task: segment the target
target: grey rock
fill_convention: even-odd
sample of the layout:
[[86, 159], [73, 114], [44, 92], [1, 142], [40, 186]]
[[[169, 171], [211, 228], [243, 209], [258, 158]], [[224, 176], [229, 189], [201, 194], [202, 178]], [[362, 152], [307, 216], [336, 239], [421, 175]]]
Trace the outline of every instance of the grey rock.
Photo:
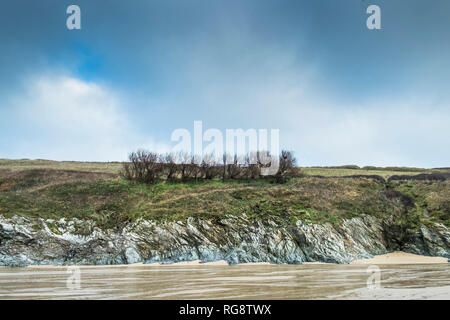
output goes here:
[[[409, 235], [403, 243], [397, 239], [395, 228], [385, 221], [366, 215], [346, 220], [338, 226], [329, 224], [305, 224], [298, 220], [295, 225], [280, 225], [273, 221], [262, 222], [253, 220], [243, 215], [226, 217], [217, 222], [191, 218], [183, 221], [160, 223], [144, 220], [139, 220], [126, 226], [121, 230], [102, 230], [96, 227], [94, 222], [74, 219], [70, 221], [61, 220], [55, 221], [18, 217], [8, 218], [0, 217], [0, 265], [15, 266], [54, 264], [127, 264], [141, 262], [147, 263], [158, 262], [166, 264], [183, 261], [201, 260], [203, 262], [225, 260], [230, 264], [249, 262], [264, 262], [297, 264], [314, 261], [336, 263], [348, 263], [355, 259], [369, 258], [377, 255], [400, 249], [408, 252], [432, 256], [442, 256], [450, 258], [450, 229], [440, 224], [426, 227], [422, 225], [416, 233]], [[48, 228], [50, 221], [58, 230]]]

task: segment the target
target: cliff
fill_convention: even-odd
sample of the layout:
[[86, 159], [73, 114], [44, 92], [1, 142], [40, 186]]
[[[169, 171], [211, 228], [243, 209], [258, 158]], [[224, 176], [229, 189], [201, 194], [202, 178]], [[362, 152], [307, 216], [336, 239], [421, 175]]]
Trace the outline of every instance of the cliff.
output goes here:
[[0, 265], [57, 264], [120, 264], [140, 262], [158, 262], [167, 263], [191, 260], [211, 261], [224, 259], [231, 264], [247, 262], [298, 263], [313, 261], [341, 263], [398, 250], [425, 255], [450, 257], [450, 173], [442, 170], [420, 169], [396, 168], [383, 170], [379, 168], [370, 169], [320, 168], [281, 184], [262, 179], [250, 179], [243, 181], [200, 180], [183, 182], [165, 181], [150, 185], [124, 180], [116, 173], [121, 164], [83, 163], [71, 163], [0, 160]]
[[101, 230], [90, 221], [82, 221], [77, 219], [67, 222], [63, 219], [58, 221], [38, 219], [34, 220], [22, 217], [0, 218], [0, 265], [11, 266], [23, 266], [31, 264], [124, 264], [140, 262], [148, 263], [153, 262], [171, 263], [181, 261], [200, 260], [205, 262], [225, 259], [230, 264], [250, 262], [264, 262], [297, 264], [313, 261], [336, 263], [347, 263], [355, 259], [368, 258], [375, 255], [397, 250], [424, 255], [450, 257], [450, 229], [442, 224], [434, 224], [431, 228], [422, 224], [416, 232], [405, 235], [396, 233], [396, 228], [385, 221], [365, 215], [345, 220], [339, 225], [325, 224], [304, 224], [299, 220], [293, 225], [280, 225], [273, 221], [263, 222], [248, 218], [244, 215], [240, 217], [233, 216], [214, 221], [190, 218], [183, 222], [178, 221], [162, 223], [140, 220], [129, 224], [119, 230]]

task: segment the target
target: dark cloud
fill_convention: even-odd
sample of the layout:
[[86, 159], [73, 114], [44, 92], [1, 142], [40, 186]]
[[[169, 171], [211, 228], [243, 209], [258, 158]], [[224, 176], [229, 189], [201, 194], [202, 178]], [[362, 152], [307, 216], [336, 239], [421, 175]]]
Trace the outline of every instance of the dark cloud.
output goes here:
[[[21, 122], [15, 126], [7, 119], [14, 110], [9, 102], [28, 90], [29, 80], [50, 74], [65, 75], [86, 83], [95, 83], [120, 96], [121, 107], [136, 128], [136, 135], [151, 136], [157, 140], [167, 140], [172, 130], [179, 127], [190, 127], [193, 120], [202, 119], [210, 127], [278, 127], [287, 138], [282, 144], [291, 146], [301, 153], [308, 139], [292, 142], [305, 131], [290, 123], [288, 111], [300, 118], [309, 119], [309, 125], [319, 128], [323, 125], [317, 115], [324, 113], [334, 115], [329, 122], [343, 121], [342, 114], [351, 115], [357, 108], [365, 108], [369, 113], [393, 108], [392, 114], [400, 118], [408, 112], [395, 109], [397, 101], [410, 101], [414, 118], [434, 112], [434, 116], [444, 119], [448, 116], [448, 84], [450, 80], [450, 42], [448, 38], [450, 1], [436, 0], [431, 6], [426, 0], [404, 1], [371, 1], [382, 8], [382, 31], [369, 31], [365, 26], [367, 2], [358, 0], [326, 0], [318, 1], [280, 0], [188, 0], [134, 1], [112, 0], [43, 0], [37, 1], [5, 0], [0, 11], [0, 124], [5, 128], [0, 150], [12, 150], [11, 138], [28, 139], [27, 123]], [[348, 159], [335, 151], [342, 145], [335, 141], [316, 150], [313, 142], [307, 143], [310, 164], [322, 162], [325, 156], [330, 164]], [[432, 156], [419, 155], [407, 149], [395, 154], [391, 147], [380, 151], [395, 160], [426, 165], [433, 162]], [[75, 3], [82, 9], [82, 30], [70, 31], [65, 28], [66, 7]], [[369, 122], [372, 132], [387, 131], [379, 124]], [[433, 136], [418, 130], [423, 137], [423, 143], [428, 145]], [[355, 142], [372, 146], [380, 140], [369, 138], [365, 141]], [[371, 160], [353, 152], [354, 162]], [[398, 143], [405, 138], [400, 131], [395, 134]], [[4, 135], [12, 135], [7, 144]], [[440, 133], [450, 135], [446, 128]], [[6, 157], [13, 153], [2, 151]], [[345, 139], [352, 139], [349, 131]]]

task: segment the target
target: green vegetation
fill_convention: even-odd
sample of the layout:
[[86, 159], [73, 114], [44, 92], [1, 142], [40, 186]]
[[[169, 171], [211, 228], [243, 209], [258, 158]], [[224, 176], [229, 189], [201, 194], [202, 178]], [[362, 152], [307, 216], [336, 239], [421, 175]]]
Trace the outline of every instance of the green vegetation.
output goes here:
[[[102, 173], [119, 174], [122, 169], [122, 163], [118, 162], [85, 162], [65, 161], [61, 162], [48, 160], [32, 160], [26, 159], [16, 160], [0, 159], [0, 171], [4, 170], [17, 171], [40, 169], [67, 170]], [[330, 167], [302, 167], [301, 169], [304, 174], [309, 175], [334, 176], [361, 175], [379, 175], [385, 178], [395, 175], [415, 175], [421, 173], [444, 172], [449, 172], [449, 169], [427, 169], [419, 168], [389, 167], [385, 168], [379, 167], [365, 167], [361, 168], [355, 165], [346, 165], [348, 166]]]
[[48, 160], [34, 160], [24, 159], [16, 160], [0, 159], [0, 170], [6, 170], [17, 171], [39, 169], [68, 170], [88, 172], [98, 172], [105, 173], [118, 174], [122, 168], [122, 163], [118, 162], [86, 162], [64, 161], [61, 162]]
[[359, 168], [356, 166], [343, 166], [341, 167], [310, 167], [302, 168], [302, 172], [308, 175], [331, 176], [339, 176], [362, 175], [378, 175], [386, 179], [394, 175], [416, 175], [422, 173], [445, 172], [445, 169], [428, 169], [414, 168], [392, 167], [383, 168], [379, 167], [367, 167]]
[[446, 180], [442, 181], [395, 181], [391, 182], [392, 188], [413, 199], [415, 205], [413, 209], [410, 213], [413, 216], [419, 217], [421, 222], [426, 224], [432, 221], [438, 221], [450, 227], [450, 180]]
[[[54, 162], [21, 160], [17, 163], [4, 159], [0, 163], [0, 214], [9, 217], [16, 215], [56, 219], [64, 218], [93, 219], [101, 228], [114, 228], [139, 218], [166, 221], [184, 220], [188, 217], [198, 217], [217, 220], [225, 215], [245, 215], [265, 222], [270, 218], [281, 223], [294, 224], [299, 218], [305, 223], [330, 223], [339, 224], [342, 219], [367, 214], [382, 218], [397, 219], [400, 226], [413, 230], [419, 223], [440, 222], [450, 226], [450, 180], [430, 181], [403, 180], [387, 182], [361, 176], [349, 178], [350, 173], [374, 175], [381, 171], [387, 173], [384, 177], [392, 176], [395, 171], [353, 169], [321, 168], [302, 169], [306, 176], [291, 179], [285, 184], [272, 183], [268, 180], [239, 180], [223, 182], [217, 179], [194, 182], [175, 183], [166, 181], [151, 185], [126, 180], [117, 175], [121, 165], [117, 163], [117, 172], [111, 169], [113, 164], [64, 162]], [[399, 173], [404, 175], [415, 170]], [[314, 177], [310, 174], [326, 177]]]

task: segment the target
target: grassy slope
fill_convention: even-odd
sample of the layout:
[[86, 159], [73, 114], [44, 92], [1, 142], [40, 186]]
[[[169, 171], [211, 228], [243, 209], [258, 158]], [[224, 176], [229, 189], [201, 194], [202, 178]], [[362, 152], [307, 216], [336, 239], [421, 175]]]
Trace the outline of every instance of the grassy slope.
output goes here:
[[[16, 160], [0, 159], [0, 170], [5, 170], [18, 171], [36, 169], [49, 169], [70, 170], [90, 172], [96, 172], [118, 174], [123, 166], [118, 162], [86, 162], [64, 161], [62, 162], [46, 160], [30, 160], [26, 159]], [[394, 175], [414, 175], [420, 173], [427, 173], [439, 171], [443, 171], [443, 169], [402, 168], [374, 168], [369, 170], [361, 169], [349, 169], [344, 166], [342, 167], [308, 167], [302, 168], [303, 172], [309, 175], [336, 176], [356, 175], [379, 175], [385, 177], [385, 178]]]
[[[94, 219], [101, 227], [115, 227], [140, 217], [157, 221], [185, 219], [190, 216], [214, 219], [227, 214], [239, 215], [243, 213], [264, 220], [269, 217], [283, 223], [293, 223], [300, 218], [304, 222], [325, 222], [338, 223], [343, 218], [349, 218], [363, 213], [382, 217], [395, 216], [400, 224], [413, 228], [421, 221], [427, 223], [437, 220], [450, 226], [450, 181], [394, 181], [388, 184], [365, 178], [344, 178], [339, 176], [355, 174], [381, 174], [385, 177], [395, 174], [417, 174], [419, 170], [406, 171], [341, 169], [331, 168], [308, 168], [304, 170], [307, 174], [329, 176], [325, 178], [308, 176], [294, 179], [283, 185], [261, 181], [245, 182], [227, 182], [213, 181], [194, 183], [161, 183], [150, 186], [129, 182], [117, 176], [121, 166], [117, 163], [93, 163], [34, 161], [24, 160], [0, 160], [0, 213], [6, 216], [21, 215], [29, 217]], [[405, 212], [404, 196], [414, 204]]]
[[17, 171], [37, 169], [70, 170], [89, 172], [94, 172], [109, 173], [118, 174], [122, 167], [121, 163], [117, 162], [86, 162], [64, 161], [61, 162], [48, 160], [30, 160], [26, 159], [16, 160], [0, 159], [0, 170], [6, 170]]

